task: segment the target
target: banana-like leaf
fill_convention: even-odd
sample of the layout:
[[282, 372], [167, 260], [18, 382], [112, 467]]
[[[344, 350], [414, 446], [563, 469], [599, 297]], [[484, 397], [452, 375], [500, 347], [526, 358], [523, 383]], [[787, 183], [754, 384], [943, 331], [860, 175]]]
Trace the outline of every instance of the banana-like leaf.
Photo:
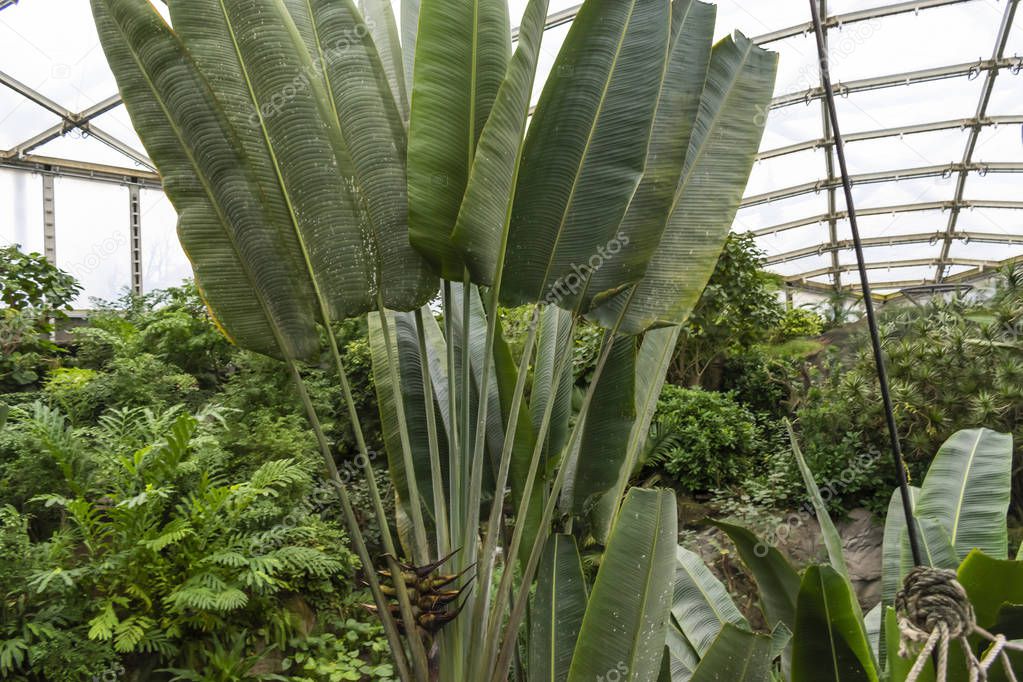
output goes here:
[[293, 276], [301, 258], [293, 242], [275, 228], [276, 217], [267, 203], [255, 200], [261, 195], [259, 179], [245, 162], [245, 152], [222, 108], [189, 53], [150, 3], [139, 0], [93, 0], [92, 7], [100, 39], [133, 123], [149, 154], [161, 171], [165, 190], [179, 215], [178, 233], [194, 267], [198, 283], [222, 330], [238, 345], [269, 355], [304, 358], [313, 357], [319, 345], [308, 278]]
[[539, 100], [524, 143], [514, 203], [501, 293], [504, 303], [514, 305], [544, 300], [572, 310], [578, 300], [586, 298], [585, 284], [589, 271], [610, 255], [617, 230], [643, 173], [652, 122], [665, 64], [671, 20], [669, 0], [590, 0], [583, 4], [573, 22]]
[[503, 0], [422, 0], [419, 10], [419, 25], [416, 46], [408, 152], [408, 183], [412, 243], [450, 280], [462, 280], [465, 267], [460, 254], [449, 238], [456, 222], [479, 138], [505, 74], [511, 50], [507, 3]]
[[829, 565], [808, 567], [804, 574], [800, 588], [797, 606], [792, 658], [792, 682], [822, 682], [826, 680], [837, 682], [878, 681], [878, 675], [862, 620], [857, 611], [852, 608], [855, 597], [848, 581]]
[[[368, 30], [378, 52], [394, 99], [404, 121], [408, 121], [410, 102], [408, 82], [405, 77], [403, 53], [394, 11], [390, 0], [359, 0], [359, 9], [365, 20], [365, 30]], [[363, 27], [357, 27], [361, 33]]]
[[518, 177], [522, 148], [549, 0], [529, 0], [519, 28], [517, 47], [479, 141], [461, 208], [451, 238], [458, 247], [474, 281], [478, 284], [490, 286], [496, 283], [498, 267], [506, 252], [512, 202]]
[[795, 633], [797, 599], [800, 588], [800, 578], [787, 559], [774, 547], [762, 541], [754, 534], [743, 527], [719, 521], [711, 522], [726, 533], [736, 546], [741, 559], [753, 574], [758, 586], [768, 624], [773, 628], [779, 623], [783, 624]]
[[[407, 310], [424, 304], [432, 293], [428, 281], [415, 300], [387, 295], [388, 287], [398, 287], [423, 259], [406, 247], [407, 268], [387, 266], [385, 276], [378, 280], [378, 262], [396, 255], [390, 240], [403, 240], [404, 227], [401, 145], [391, 133], [402, 131], [378, 56], [366, 32], [357, 43], [354, 27], [362, 21], [350, 0], [319, 7], [307, 2], [268, 0], [223, 0], [215, 11], [194, 2], [172, 3], [172, 19], [184, 43], [210, 81], [233, 93], [223, 104], [235, 127], [248, 142], [245, 148], [259, 177], [278, 179], [274, 201], [282, 201], [286, 222], [275, 226], [297, 243], [304, 267], [298, 274], [311, 280], [321, 309], [332, 319], [343, 319], [377, 308], [377, 286], [382, 288], [386, 305]], [[333, 97], [341, 89], [356, 86], [343, 76], [355, 75], [363, 96]], [[382, 113], [387, 105], [399, 127], [396, 131]], [[333, 45], [350, 35], [350, 47], [342, 50]], [[366, 143], [368, 130], [373, 130], [376, 143]], [[361, 210], [358, 196], [364, 200], [366, 211]], [[361, 121], [349, 131], [351, 120]]]
[[[881, 649], [882, 615], [883, 611], [882, 604], [878, 603], [869, 611], [864, 615], [864, 625], [871, 648], [871, 649], [877, 659]], [[878, 668], [883, 670], [883, 662]]]
[[766, 111], [773, 91], [778, 55], [763, 50], [737, 32], [734, 37], [722, 40], [713, 49], [699, 115], [691, 135], [689, 148], [666, 227], [642, 279], [634, 288], [611, 298], [590, 313], [607, 326], [620, 318], [623, 308], [628, 308], [620, 327], [621, 333], [638, 333], [650, 327], [677, 324], [687, 318], [710, 277], [733, 221], [761, 139], [766, 117], [753, 113]]
[[725, 624], [730, 624], [745, 630], [750, 630], [748, 621], [743, 617], [725, 588], [706, 566], [700, 556], [682, 547], [678, 547], [673, 602], [671, 612], [687, 641], [691, 643], [700, 657], [705, 656]]
[[406, 87], [410, 97], [413, 82], [415, 55], [418, 33], [420, 9], [420, 0], [400, 0], [400, 28], [403, 63]]
[[593, 534], [601, 541], [605, 540], [618, 510], [619, 501], [634, 471], [640, 453], [645, 444], [663, 385], [668, 367], [674, 354], [680, 332], [679, 326], [649, 331], [643, 336], [636, 362], [635, 383], [636, 418], [633, 422], [626, 449], [619, 460], [619, 468], [616, 481], [612, 488], [602, 495], [593, 510], [591, 517]]
[[[849, 573], [844, 558], [842, 540], [830, 516], [829, 510], [824, 502], [813, 474], [806, 462], [800, 448], [795, 434], [790, 423], [786, 420], [785, 424], [787, 429], [793, 454], [795, 458], [820, 526], [824, 543], [826, 548], [831, 566], [845, 579], [849, 581]], [[853, 606], [858, 613], [860, 609], [857, 602]]]
[[672, 618], [668, 625], [666, 639], [666, 654], [669, 658], [670, 682], [684, 682], [690, 679], [693, 673], [699, 664], [700, 659], [693, 646], [686, 638], [675, 621]]
[[588, 682], [617, 670], [623, 680], [642, 681], [656, 678], [664, 646], [673, 586], [677, 527], [676, 507], [674, 493], [667, 490], [656, 491], [634, 488], [629, 492], [614, 527], [592, 590], [575, 649], [568, 678], [569, 682]]
[[566, 679], [587, 604], [587, 589], [575, 540], [571, 535], [555, 534], [548, 537], [537, 575], [537, 587], [533, 598], [530, 623], [528, 681], [533, 682], [559, 682]]
[[637, 342], [635, 337], [619, 337], [614, 340], [606, 368], [597, 380], [592, 405], [586, 416], [577, 457], [564, 465], [571, 467], [566, 479], [565, 507], [580, 515], [595, 504], [598, 496], [606, 492], [616, 483], [622, 467], [622, 461], [628, 454], [629, 438], [636, 421], [636, 382]]
[[[913, 659], [902, 658], [897, 653], [900, 646], [900, 637], [898, 623], [898, 616], [893, 606], [886, 606], [884, 620], [884, 638], [885, 648], [890, 652], [887, 665], [887, 677], [890, 682], [904, 682], [914, 663]], [[919, 682], [934, 682], [935, 678], [933, 664], [929, 659], [918, 679]]]
[[693, 0], [678, 0], [672, 4], [672, 31], [668, 59], [653, 123], [646, 165], [642, 179], [619, 228], [619, 232], [625, 245], [621, 252], [605, 260], [590, 276], [589, 288], [598, 306], [600, 300], [618, 292], [622, 286], [640, 280], [660, 242], [674, 202], [675, 193], [699, 111], [710, 59], [717, 6]]
[[957, 432], [944, 443], [933, 461], [923, 483], [916, 507], [917, 517], [930, 517], [940, 522], [960, 557], [964, 557], [973, 549], [978, 549], [995, 558], [1006, 559], [1008, 554], [1007, 530], [1005, 520], [1010, 500], [1012, 455], [1012, 436], [985, 429], [971, 429]]
[[545, 306], [541, 312], [530, 404], [530, 413], [534, 431], [539, 431], [546, 406], [550, 400], [556, 401], [552, 411], [544, 446], [543, 456], [548, 460], [558, 456], [568, 441], [570, 420], [572, 415], [573, 368], [571, 358], [564, 362], [560, 376], [555, 378], [559, 357], [565, 353], [572, 353], [572, 323], [571, 314], [555, 306]]
[[974, 608], [977, 624], [985, 628], [992, 628], [997, 621], [999, 611], [1004, 603], [1018, 604], [1023, 603], [1023, 563], [1010, 560], [993, 558], [978, 550], [974, 550], [967, 556], [958, 569], [957, 578], [969, 596]]
[[770, 636], [755, 634], [731, 624], [725, 624], [692, 676], [692, 682], [763, 682], [770, 679], [773, 642]]
[[[423, 392], [423, 380], [415, 318], [411, 313], [398, 313], [387, 311], [386, 317], [390, 326], [391, 353], [398, 361], [398, 374], [409, 433], [413, 464], [425, 514], [430, 519], [433, 515], [433, 503], [426, 407]], [[381, 327], [381, 316], [376, 312], [368, 316], [369, 339], [372, 358], [373, 374], [381, 420], [390, 476], [400, 503], [409, 515], [408, 475], [404, 462], [393, 387], [389, 370], [389, 357]], [[442, 466], [446, 461], [446, 441], [441, 439], [440, 446], [445, 449], [441, 454]]]

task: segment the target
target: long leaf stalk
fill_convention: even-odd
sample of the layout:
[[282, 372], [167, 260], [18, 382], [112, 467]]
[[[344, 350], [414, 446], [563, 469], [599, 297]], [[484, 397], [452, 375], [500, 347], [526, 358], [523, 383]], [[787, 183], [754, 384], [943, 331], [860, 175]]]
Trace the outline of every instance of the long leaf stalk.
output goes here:
[[[359, 453], [362, 457], [362, 467], [380, 529], [389, 570], [392, 576], [399, 606], [405, 626], [412, 655], [413, 664], [417, 672], [417, 679], [426, 679], [428, 666], [425, 648], [420, 638], [416, 635], [418, 628], [411, 606], [411, 600], [396, 559], [397, 553], [382, 502], [354, 398], [335, 335], [329, 323], [325, 325], [330, 350], [332, 355]], [[373, 563], [371, 561], [367, 574], [372, 572]], [[331, 467], [336, 470], [331, 458]], [[386, 327], [386, 317], [382, 326]]]
[[[551, 423], [556, 396], [557, 384], [573, 354], [573, 344], [569, 343], [560, 349], [561, 353], [555, 362], [555, 367], [552, 377], [554, 384], [545, 407], [531, 457], [529, 467], [516, 514], [516, 521], [510, 545], [507, 550], [506, 565], [497, 592], [488, 630], [485, 634], [484, 643], [486, 654], [485, 660], [492, 661], [496, 655], [499, 642], [504, 610], [509, 600], [514, 578], [514, 566], [518, 559], [518, 552], [527, 523], [528, 511], [548, 431]], [[577, 317], [572, 315], [568, 338], [574, 338]]]
[[[503, 527], [503, 507], [519, 415], [523, 400], [529, 365], [537, 335], [540, 307], [538, 303], [534, 308], [518, 368], [502, 449], [487, 528], [477, 571], [481, 589], [471, 618], [478, 633], [488, 632], [488, 608], [490, 600], [490, 587], [496, 556], [497, 541]], [[474, 679], [481, 679], [485, 673], [482, 668], [487, 664], [484, 647], [475, 647], [469, 668], [474, 671]], [[492, 314], [496, 317], [498, 312], [495, 308]]]
[[[562, 462], [547, 497], [546, 503], [526, 566], [522, 573], [519, 591], [504, 629], [504, 638], [493, 674], [493, 682], [499, 682], [507, 677], [501, 671], [507, 671], [517, 645], [518, 631], [524, 617], [532, 580], [539, 562], [542, 550], [548, 536], [556, 505], [569, 468], [568, 456], [578, 446], [597, 385], [606, 365], [629, 303], [627, 300], [614, 326], [608, 333], [608, 341], [603, 347], [568, 442], [565, 447]], [[527, 487], [523, 494], [524, 499], [531, 492]]]
[[443, 484], [443, 473], [440, 460], [440, 452], [435, 410], [432, 378], [430, 368], [423, 318], [423, 309], [415, 310], [415, 319], [423, 382], [423, 390], [430, 463], [432, 492], [433, 498], [438, 558], [448, 555], [451, 551], [446, 502]]
[[[458, 538], [460, 530], [459, 525], [462, 517], [461, 458], [461, 442], [463, 438], [461, 431], [460, 408], [458, 397], [459, 385], [459, 369], [455, 337], [453, 286], [449, 280], [443, 280], [442, 293], [442, 305], [445, 327], [446, 352], [448, 369], [448, 418], [449, 426], [448, 439], [449, 461], [449, 537]], [[442, 643], [446, 660], [450, 662], [449, 667], [444, 671], [450, 670], [453, 675], [446, 675], [447, 679], [457, 680], [461, 678], [464, 647], [463, 627], [457, 619], [453, 626], [442, 632]], [[457, 556], [452, 559], [452, 565], [460, 569], [461, 563]]]
[[341, 501], [343, 511], [353, 544], [359, 557], [389, 644], [397, 671], [402, 682], [412, 680], [401, 637], [396, 624], [389, 610], [389, 603], [382, 591], [359, 524], [350, 500], [346, 486], [341, 479], [328, 442], [303, 380], [294, 360], [289, 360], [287, 364], [300, 398], [306, 411], [308, 420], [312, 427], [331, 482], [337, 488]]
[[412, 455], [411, 442], [399, 377], [397, 352], [396, 347], [392, 347], [392, 338], [389, 319], [383, 301], [382, 292], [378, 289], [377, 295], [382, 334], [387, 356], [387, 369], [391, 383], [397, 421], [398, 421], [403, 463], [406, 473], [410, 509], [413, 528], [413, 555], [420, 566], [430, 563], [429, 547], [415, 467]]

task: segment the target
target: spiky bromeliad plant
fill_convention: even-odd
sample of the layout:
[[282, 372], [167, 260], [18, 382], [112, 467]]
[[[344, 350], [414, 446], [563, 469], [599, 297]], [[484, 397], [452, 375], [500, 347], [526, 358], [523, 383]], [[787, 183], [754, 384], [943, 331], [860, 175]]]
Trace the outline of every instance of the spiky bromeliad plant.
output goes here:
[[[400, 33], [388, 0], [169, 0], [169, 25], [147, 0], [92, 0], [99, 33], [128, 109], [179, 215], [179, 233], [205, 297], [227, 335], [238, 345], [283, 359], [304, 400], [332, 479], [338, 484], [355, 547], [368, 570], [377, 563], [393, 581], [365, 571], [403, 680], [593, 679], [609, 675], [648, 681], [658, 674], [674, 567], [675, 501], [669, 493], [634, 489], [621, 505], [628, 473], [644, 438], [677, 333], [709, 276], [737, 208], [760, 138], [777, 59], [738, 34], [711, 47], [714, 7], [686, 0], [587, 0], [574, 21], [530, 120], [530, 104], [548, 1], [528, 0], [513, 52], [505, 0], [402, 0]], [[301, 384], [300, 365], [318, 355], [322, 330], [353, 422], [387, 555], [369, 557], [330, 448]], [[374, 365], [391, 473], [398, 496], [397, 543], [383, 513], [331, 322], [369, 313]], [[605, 327], [605, 343], [581, 407], [572, 415], [572, 332], [583, 315]], [[414, 571], [454, 552], [439, 571], [459, 577], [460, 601], [442, 610], [418, 589], [425, 578]], [[499, 322], [498, 307], [531, 305], [532, 319], [520, 358], [513, 358]], [[606, 547], [596, 581], [585, 585], [575, 538], [594, 538]]]

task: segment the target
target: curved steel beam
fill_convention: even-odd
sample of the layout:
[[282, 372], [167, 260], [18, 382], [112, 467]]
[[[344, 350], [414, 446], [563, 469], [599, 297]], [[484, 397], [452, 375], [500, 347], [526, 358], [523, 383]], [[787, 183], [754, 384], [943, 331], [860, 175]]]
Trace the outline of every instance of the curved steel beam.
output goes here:
[[[872, 237], [862, 238], [863, 247], [875, 247], [922, 243], [938, 244], [944, 236], [944, 231]], [[822, 255], [834, 249], [842, 250], [852, 248], [853, 244], [851, 240], [841, 240], [836, 245], [822, 244], [805, 247], [782, 253], [767, 256], [764, 261], [768, 265], [774, 265], [803, 258]], [[1023, 245], [1023, 234], [1016, 235], [1001, 233], [969, 232], [956, 233], [956, 238], [965, 243], [971, 242], [1016, 245]]]
[[[981, 173], [1023, 173], [1023, 162], [971, 162], [970, 164], [954, 163], [853, 175], [851, 179], [854, 185], [875, 183], [927, 177], [945, 176], [949, 177], [962, 170]], [[740, 208], [745, 208], [812, 193], [817, 193], [835, 186], [826, 180], [813, 181], [743, 198]]]
[[[979, 118], [956, 119], [866, 131], [844, 135], [846, 143], [879, 139], [955, 129], [965, 130], [976, 127], [986, 127], [1015, 124], [1023, 124], [1023, 115], [1004, 115]], [[834, 143], [829, 139], [808, 140], [760, 152], [756, 157], [759, 162], [795, 153], [829, 147]]]
[[[913, 212], [944, 211], [955, 208], [959, 210], [979, 208], [998, 209], [1023, 210], [1023, 201], [997, 200], [965, 200], [958, 202], [946, 201], [924, 202], [856, 209], [859, 216], [900, 214]], [[777, 224], [750, 231], [756, 236], [767, 236], [797, 228], [831, 221], [844, 219], [848, 217], [846, 211], [814, 215], [804, 218]]]

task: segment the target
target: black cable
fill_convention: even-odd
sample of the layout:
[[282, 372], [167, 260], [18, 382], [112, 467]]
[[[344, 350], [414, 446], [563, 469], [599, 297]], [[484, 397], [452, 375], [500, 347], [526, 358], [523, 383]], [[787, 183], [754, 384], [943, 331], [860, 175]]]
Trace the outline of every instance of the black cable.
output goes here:
[[863, 251], [852, 194], [852, 187], [846, 162], [843, 138], [841, 137], [830, 76], [828, 57], [821, 20], [816, 0], [810, 0], [811, 12], [816, 38], [823, 89], [832, 130], [836, 155], [838, 160], [847, 207], [847, 213], [853, 239], [870, 335], [890, 441], [892, 456], [902, 501], [910, 547], [914, 564], [918, 566], [924, 565], [914, 520], [908, 482], [889, 389], [888, 379]]

